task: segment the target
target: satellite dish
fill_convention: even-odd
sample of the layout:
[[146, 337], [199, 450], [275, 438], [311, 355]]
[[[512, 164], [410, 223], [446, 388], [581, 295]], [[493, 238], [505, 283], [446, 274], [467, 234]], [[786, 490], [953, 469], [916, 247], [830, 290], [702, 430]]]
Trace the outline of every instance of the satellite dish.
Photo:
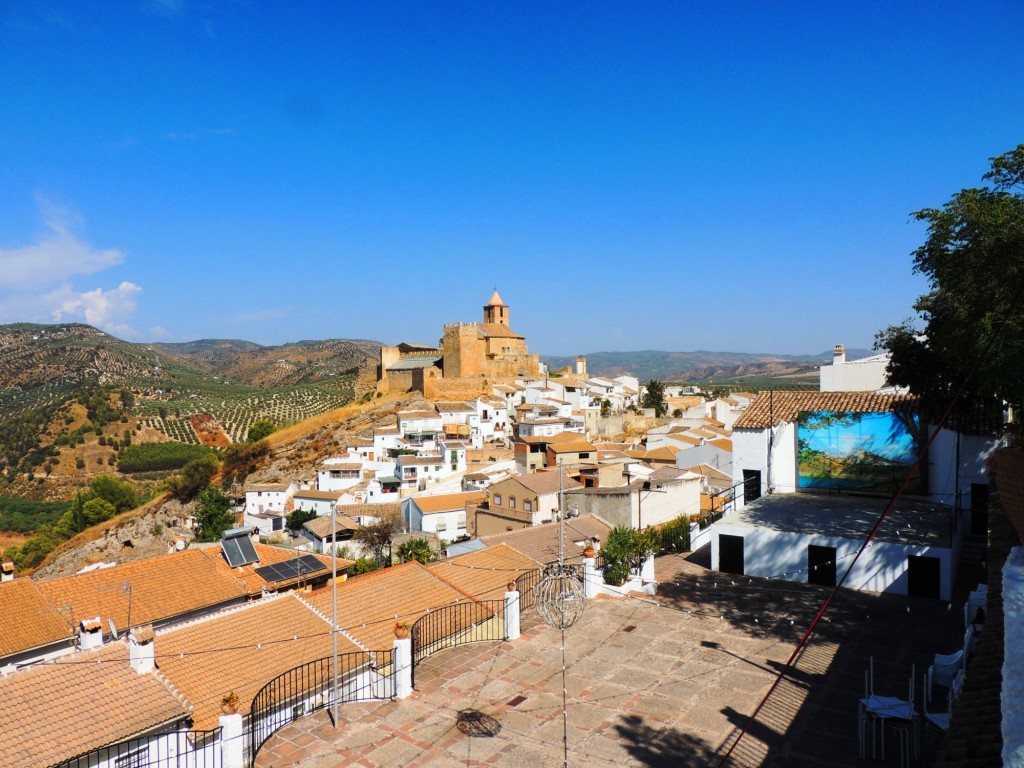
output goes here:
[[183, 551], [186, 547], [185, 541], [182, 539], [178, 539], [175, 543], [175, 549], [178, 551]]
[[117, 640], [118, 638], [118, 630], [115, 622], [112, 617], [108, 619], [109, 626], [111, 631], [112, 639]]

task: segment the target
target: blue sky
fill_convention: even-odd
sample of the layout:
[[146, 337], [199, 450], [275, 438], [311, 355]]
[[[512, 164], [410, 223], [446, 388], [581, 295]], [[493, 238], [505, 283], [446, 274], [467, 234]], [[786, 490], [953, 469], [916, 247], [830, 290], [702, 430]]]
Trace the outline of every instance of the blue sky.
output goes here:
[[272, 344], [314, 337], [436, 342], [444, 322], [476, 320], [495, 286], [510, 306], [513, 325], [541, 355], [646, 349], [818, 353], [838, 342], [867, 348], [877, 330], [908, 316], [925, 283], [911, 272], [910, 252], [925, 234], [908, 212], [944, 203], [955, 190], [979, 183], [989, 158], [1024, 142], [1024, 8], [1018, 3], [377, 2], [316, 4], [247, 0], [136, 0], [132, 2], [6, 0], [0, 14], [0, 322], [87, 321], [134, 341], [228, 337]]

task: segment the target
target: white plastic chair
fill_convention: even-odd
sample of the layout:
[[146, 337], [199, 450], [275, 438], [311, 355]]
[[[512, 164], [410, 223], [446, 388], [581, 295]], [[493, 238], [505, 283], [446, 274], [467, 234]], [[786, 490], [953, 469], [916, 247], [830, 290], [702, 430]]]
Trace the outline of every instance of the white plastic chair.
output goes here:
[[950, 654], [935, 654], [933, 661], [926, 673], [926, 700], [930, 702], [932, 698], [934, 685], [950, 687], [958, 673], [963, 671], [973, 649], [975, 631], [973, 625], [968, 625], [964, 634], [962, 648]]
[[923, 714], [928, 723], [938, 729], [944, 734], [949, 728], [951, 720], [952, 712], [961, 693], [965, 677], [965, 673], [962, 668], [956, 675], [952, 682], [949, 692], [945, 711], [937, 712], [929, 712], [926, 703], [923, 707]]
[[[965, 627], [973, 627], [977, 633], [982, 630], [984, 625], [984, 611], [987, 605], [987, 585], [979, 585], [976, 589], [970, 593], [964, 608], [965, 622]], [[983, 613], [980, 621], [978, 620], [979, 610]]]

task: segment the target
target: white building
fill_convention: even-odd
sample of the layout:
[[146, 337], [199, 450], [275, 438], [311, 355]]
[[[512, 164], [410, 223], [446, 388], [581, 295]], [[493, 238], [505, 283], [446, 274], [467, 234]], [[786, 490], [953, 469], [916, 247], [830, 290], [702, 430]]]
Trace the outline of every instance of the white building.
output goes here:
[[402, 501], [402, 513], [404, 522], [410, 532], [423, 532], [436, 534], [441, 541], [448, 543], [468, 535], [466, 505], [478, 503], [485, 498], [485, 492], [475, 491], [471, 492], [410, 497]]
[[889, 386], [886, 371], [890, 357], [889, 353], [884, 353], [851, 361], [847, 361], [844, 344], [836, 344], [834, 350], [833, 363], [820, 366], [819, 381], [820, 391], [839, 392], [869, 391], [893, 393], [906, 392]]

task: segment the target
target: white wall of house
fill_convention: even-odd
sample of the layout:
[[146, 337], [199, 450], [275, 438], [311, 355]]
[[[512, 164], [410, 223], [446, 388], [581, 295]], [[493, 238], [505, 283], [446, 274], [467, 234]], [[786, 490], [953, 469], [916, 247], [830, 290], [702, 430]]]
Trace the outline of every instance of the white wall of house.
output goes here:
[[360, 482], [362, 474], [362, 465], [360, 464], [356, 467], [338, 464], [333, 466], [329, 465], [319, 468], [317, 474], [317, 490], [326, 492], [347, 490]]
[[880, 391], [885, 387], [887, 381], [886, 368], [890, 357], [887, 353], [853, 361], [845, 361], [845, 353], [842, 357], [836, 356], [832, 364], [822, 365], [819, 370], [819, 391], [846, 392]]
[[[820, 534], [789, 532], [732, 525], [727, 517], [712, 525], [711, 570], [719, 570], [719, 535], [741, 536], [744, 540], [744, 575], [775, 578], [806, 583], [808, 579], [807, 566], [807, 552], [810, 545], [836, 547], [837, 579], [841, 578], [862, 541], [826, 536]], [[844, 584], [846, 588], [903, 595], [907, 595], [907, 557], [913, 555], [939, 558], [940, 563], [940, 600], [951, 600], [955, 570], [952, 550], [922, 545], [901, 544], [876, 540], [857, 562]]]
[[[755, 470], [761, 472], [761, 494], [767, 493], [769, 479], [768, 464], [768, 430], [746, 430], [742, 429], [733, 431], [732, 438], [733, 484], [743, 483], [743, 470]], [[775, 429], [772, 448], [772, 458], [770, 478], [774, 491], [779, 494], [797, 491], [796, 428], [793, 423], [784, 423]], [[738, 488], [737, 493], [737, 503], [740, 508], [743, 504], [743, 488]]]
[[318, 516], [329, 516], [331, 513], [331, 508], [337, 499], [325, 499], [304, 497], [300, 491], [293, 498], [293, 508], [297, 511], [299, 510], [315, 512]]
[[245, 495], [245, 514], [274, 513], [283, 513], [288, 502], [297, 489], [296, 484], [289, 484], [284, 490], [246, 490]]
[[[971, 506], [970, 492], [972, 484], [989, 484], [987, 461], [1002, 444], [1000, 438], [971, 435], [961, 435], [957, 447], [957, 433], [944, 429], [939, 431], [929, 450], [928, 460], [929, 468], [928, 478], [929, 492], [934, 500], [954, 506], [956, 491], [960, 491], [963, 508], [969, 510]], [[959, 463], [956, 457], [959, 451]]]

